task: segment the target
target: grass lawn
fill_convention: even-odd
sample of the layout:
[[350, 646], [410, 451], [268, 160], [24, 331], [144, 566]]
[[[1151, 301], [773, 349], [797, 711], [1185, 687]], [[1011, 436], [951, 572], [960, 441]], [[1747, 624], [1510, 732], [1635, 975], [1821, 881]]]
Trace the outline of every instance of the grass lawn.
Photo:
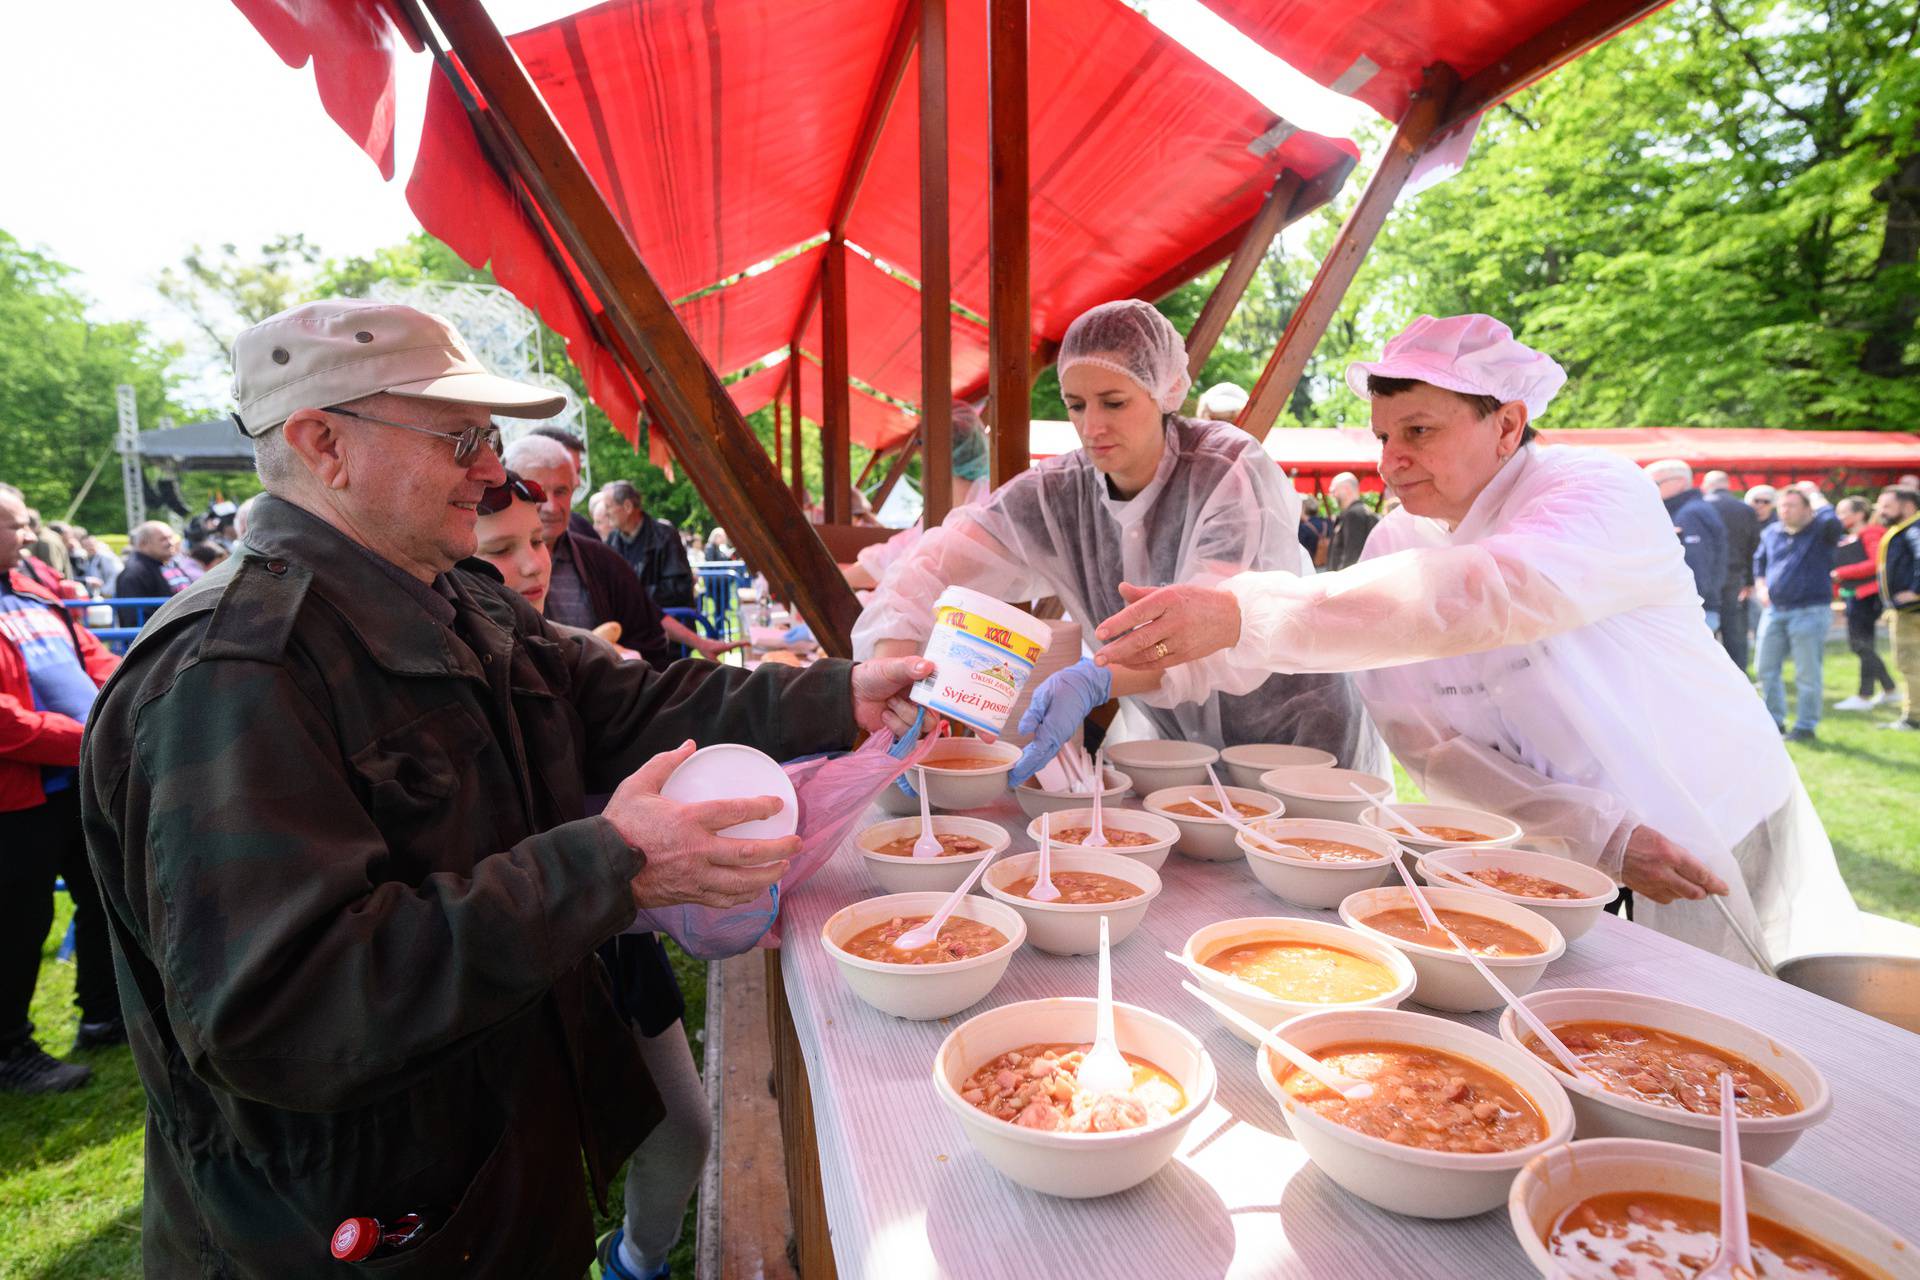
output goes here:
[[[140, 1275], [138, 1246], [143, 1098], [127, 1049], [90, 1054], [96, 1079], [81, 1091], [50, 1098], [24, 1098], [0, 1094], [0, 1276], [22, 1280], [103, 1280]], [[1829, 648], [1825, 671], [1826, 716], [1814, 744], [1788, 746], [1832, 838], [1844, 874], [1861, 907], [1920, 925], [1920, 736], [1876, 729], [1892, 713], [1835, 713], [1832, 704], [1853, 691], [1858, 666], [1845, 650]], [[63, 894], [54, 929], [48, 938], [33, 1015], [43, 1045], [63, 1056], [75, 1033], [71, 966], [52, 959], [70, 913]], [[697, 1058], [704, 1056], [705, 966], [674, 953], [688, 1003], [687, 1029]], [[692, 1211], [673, 1261], [674, 1276], [693, 1276]], [[602, 1221], [602, 1230], [618, 1219], [620, 1181], [614, 1181], [612, 1215]]]

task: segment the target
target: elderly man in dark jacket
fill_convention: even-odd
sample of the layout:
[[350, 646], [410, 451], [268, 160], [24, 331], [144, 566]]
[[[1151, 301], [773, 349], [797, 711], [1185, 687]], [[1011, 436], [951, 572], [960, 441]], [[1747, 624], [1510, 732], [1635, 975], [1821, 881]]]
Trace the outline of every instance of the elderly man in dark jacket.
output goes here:
[[1720, 625], [1722, 643], [1735, 664], [1744, 671], [1749, 666], [1753, 579], [1752, 560], [1759, 543], [1760, 523], [1752, 507], [1738, 494], [1731, 491], [1727, 472], [1715, 470], [1703, 477], [1702, 490], [1705, 500], [1720, 517], [1727, 539], [1727, 564], [1720, 597]]
[[1679, 537], [1687, 565], [1692, 571], [1709, 630], [1720, 630], [1720, 602], [1726, 574], [1727, 532], [1714, 508], [1706, 502], [1700, 490], [1693, 485], [1691, 468], [1681, 460], [1665, 460], [1649, 464], [1644, 471], [1656, 484]]
[[[859, 729], [905, 728], [905, 690], [923, 661], [757, 672], [694, 661], [657, 673], [554, 630], [470, 556], [477, 500], [505, 479], [490, 415], [539, 416], [558, 408], [549, 392], [489, 376], [445, 322], [407, 307], [340, 301], [305, 304], [246, 331], [235, 345], [237, 400], [265, 484], [241, 551], [160, 611], [101, 694], [83, 751], [82, 804], [89, 849], [108, 907], [122, 1000], [148, 1103], [143, 1251], [150, 1276], [324, 1277], [344, 1274], [333, 1254], [373, 1242], [367, 1224], [420, 1214], [422, 1231], [384, 1266], [391, 1275], [580, 1276], [594, 1255], [587, 1180], [596, 1192], [661, 1114], [661, 1102], [609, 997], [595, 946], [631, 924], [637, 905], [748, 903], [778, 878], [799, 842], [734, 840], [714, 833], [779, 808], [767, 797], [682, 806], [658, 791], [697, 741], [747, 741], [779, 757], [849, 745]], [[613, 793], [602, 816], [582, 817], [588, 791]]]

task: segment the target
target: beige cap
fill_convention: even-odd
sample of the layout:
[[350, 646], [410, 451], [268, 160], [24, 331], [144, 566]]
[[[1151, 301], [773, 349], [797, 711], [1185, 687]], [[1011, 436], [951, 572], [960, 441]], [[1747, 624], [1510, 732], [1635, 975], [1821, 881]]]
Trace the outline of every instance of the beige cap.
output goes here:
[[243, 431], [256, 437], [305, 408], [322, 408], [381, 393], [475, 406], [506, 417], [547, 418], [563, 410], [566, 398], [547, 389], [496, 376], [486, 371], [448, 320], [407, 306], [332, 298], [290, 308], [242, 332], [233, 344], [234, 394]]

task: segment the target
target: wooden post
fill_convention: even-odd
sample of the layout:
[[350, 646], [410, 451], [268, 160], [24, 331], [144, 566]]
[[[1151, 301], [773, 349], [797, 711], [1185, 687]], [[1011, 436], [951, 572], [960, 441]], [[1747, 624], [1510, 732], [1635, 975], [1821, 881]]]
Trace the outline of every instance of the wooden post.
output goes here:
[[776, 473], [784, 470], [784, 429], [783, 414], [784, 406], [777, 393], [773, 402], [774, 416], [774, 428], [773, 433], [774, 457]]
[[1196, 380], [1282, 226], [1303, 182], [1295, 171], [1286, 170], [1277, 179], [1241, 239], [1221, 277], [1208, 297], [1187, 338], [1188, 375]]
[[[884, 479], [869, 499], [876, 511], [882, 506], [904, 473], [914, 455], [921, 450], [922, 437], [917, 435], [903, 445]], [[923, 477], [926, 472], [923, 465]]]
[[870, 452], [866, 461], [854, 482], [854, 490], [864, 490], [867, 482], [880, 459], [889, 450], [879, 449]]
[[644, 392], [676, 456], [710, 507], [735, 536], [747, 558], [786, 587], [828, 652], [846, 656], [858, 604], [837, 567], [800, 512], [785, 501], [777, 473], [713, 369], [707, 364], [505, 40], [481, 6], [454, 0], [423, 0], [480, 96], [500, 121], [508, 158], [604, 308], [617, 355]]
[[802, 431], [802, 392], [800, 383], [805, 364], [797, 342], [789, 348], [789, 443], [790, 491], [794, 503], [805, 519], [808, 498], [804, 469], [804, 449]]
[[1440, 65], [1427, 69], [1424, 86], [1414, 98], [1373, 175], [1292, 316], [1238, 423], [1257, 439], [1263, 439], [1292, 394], [1307, 363], [1420, 156], [1437, 137], [1436, 128], [1444, 116], [1459, 80], [1449, 67]]
[[796, 1268], [802, 1280], [830, 1280], [837, 1275], [824, 1202], [824, 1193], [808, 1076], [785, 990], [779, 950], [767, 950], [765, 956], [768, 1024], [773, 1055], [773, 1089], [778, 1102], [793, 1230]]
[[851, 404], [848, 359], [848, 320], [846, 294], [846, 241], [836, 233], [828, 240], [822, 296], [823, 346], [822, 501], [827, 524], [848, 524], [851, 518], [850, 431]]
[[1029, 0], [988, 0], [989, 114], [989, 286], [990, 392], [992, 400], [992, 482], [996, 487], [1027, 468], [1029, 460], [1031, 314], [1030, 297], [1030, 199], [1028, 81]]
[[[923, 528], [934, 528], [943, 521], [951, 505], [951, 273], [948, 211], [949, 171], [947, 33], [946, 0], [920, 0], [919, 123], [922, 368], [921, 431], [915, 442], [925, 444], [922, 463]], [[887, 488], [898, 479], [891, 475]]]

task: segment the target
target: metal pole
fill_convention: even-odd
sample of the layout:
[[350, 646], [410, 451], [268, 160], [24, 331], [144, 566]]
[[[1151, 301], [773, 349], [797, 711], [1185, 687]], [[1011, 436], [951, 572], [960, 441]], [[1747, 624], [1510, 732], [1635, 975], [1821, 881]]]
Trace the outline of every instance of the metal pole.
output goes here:
[[139, 459], [137, 402], [134, 387], [128, 384], [121, 384], [116, 387], [117, 420], [117, 448], [121, 456], [123, 487], [128, 533], [147, 519], [143, 477]]

